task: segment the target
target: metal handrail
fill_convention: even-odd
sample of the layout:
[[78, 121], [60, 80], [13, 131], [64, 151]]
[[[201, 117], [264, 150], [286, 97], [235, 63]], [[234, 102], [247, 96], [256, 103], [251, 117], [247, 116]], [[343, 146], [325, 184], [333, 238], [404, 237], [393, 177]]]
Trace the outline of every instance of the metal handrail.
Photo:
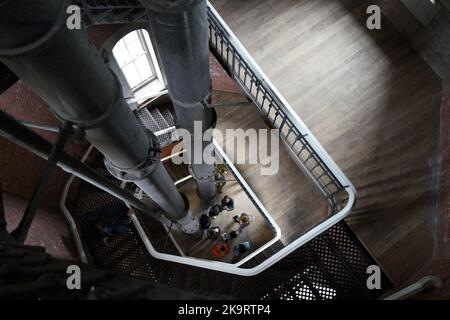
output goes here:
[[157, 137], [161, 136], [174, 131], [177, 129], [175, 126], [171, 126], [173, 127], [169, 127], [153, 133]]
[[257, 256], [275, 243], [281, 239], [281, 231], [278, 225], [241, 175], [218, 143], [214, 140], [214, 145], [216, 154], [228, 167], [234, 176], [260, 213], [269, 223], [272, 227], [274, 232], [274, 237], [269, 241], [251, 253], [243, 259], [235, 263], [228, 263], [217, 261], [206, 260], [201, 258], [187, 257], [182, 257], [160, 252], [155, 249], [148, 237], [138, 218], [135, 214], [130, 214], [131, 220], [148, 251], [150, 255], [157, 259], [203, 268], [216, 271], [245, 276], [250, 276], [255, 275], [261, 272], [279, 260], [271, 260], [264, 269], [260, 267], [262, 264], [250, 269], [241, 267], [243, 264]]
[[[242, 265], [272, 245], [279, 236], [279, 230], [277, 237], [242, 260], [234, 264], [189, 257], [181, 257], [169, 254], [159, 252], [153, 247], [136, 215], [132, 214], [131, 219], [137, 231], [144, 243], [150, 255], [154, 258], [171, 262], [212, 270], [244, 276], [254, 276], [264, 271], [295, 251], [302, 246], [330, 228], [342, 220], [350, 213], [355, 201], [355, 193], [350, 191], [348, 200], [344, 208], [315, 227], [261, 263], [254, 267], [245, 269]], [[264, 214], [270, 219], [272, 219], [251, 189], [241, 177], [237, 170], [234, 166], [221, 147], [214, 140], [214, 143], [217, 153], [225, 163], [227, 163], [239, 180], [245, 184], [244, 190], [251, 192], [250, 197], [259, 202]], [[275, 222], [274, 226], [278, 226]]]
[[420, 279], [420, 280], [413, 284], [404, 288], [399, 291], [394, 293], [383, 299], [384, 300], [404, 300], [414, 296], [415, 295], [424, 291], [441, 287], [443, 281], [439, 278], [434, 276], [429, 275]]
[[[215, 261], [211, 261], [198, 258], [188, 257], [181, 251], [175, 239], [171, 237], [172, 241], [179, 251], [182, 256], [177, 256], [170, 254], [162, 253], [156, 250], [149, 239], [141, 223], [135, 214], [130, 214], [131, 220], [150, 255], [157, 259], [189, 265], [227, 273], [249, 276], [257, 274], [265, 269], [259, 270], [258, 266], [252, 269], [245, 269], [240, 266], [252, 259], [271, 246], [281, 238], [281, 231], [278, 225], [255, 194], [228, 157], [221, 147], [214, 140], [216, 154], [228, 167], [233, 175], [244, 190], [253, 204], [272, 227], [274, 232], [274, 237], [265, 244], [241, 260], [235, 263], [227, 263]], [[82, 262], [87, 262], [87, 258], [76, 223], [69, 211], [66, 205], [67, 196], [75, 177], [71, 176], [65, 185], [60, 202], [60, 207], [68, 223], [70, 231], [73, 234], [78, 253]], [[86, 160], [93, 148], [91, 146], [84, 155], [82, 161]], [[275, 260], [269, 266], [279, 261]], [[126, 183], [120, 186], [124, 188]], [[185, 153], [183, 149], [180, 154]]]
[[[211, 51], [221, 59], [230, 74], [244, 91], [253, 101], [264, 118], [269, 121], [273, 128], [279, 129], [281, 139], [296, 163], [305, 171], [329, 202], [332, 209], [332, 214], [336, 214], [345, 207], [345, 202], [350, 200], [350, 193], [356, 194], [355, 188], [306, 126], [253, 59], [212, 5], [208, 1], [208, 12], [210, 47]], [[342, 192], [347, 192], [348, 196], [343, 198], [339, 197]]]
[[[81, 263], [88, 263], [88, 260], [79, 231], [78, 232], [78, 227], [72, 215], [66, 205], [66, 203], [69, 191], [72, 184], [75, 179], [75, 175], [70, 175], [69, 179], [64, 186], [63, 190], [59, 204], [62, 212], [66, 220], [70, 232], [71, 232]], [[87, 150], [82, 157], [81, 162], [84, 163], [87, 159], [94, 148], [93, 145], [90, 145]]]

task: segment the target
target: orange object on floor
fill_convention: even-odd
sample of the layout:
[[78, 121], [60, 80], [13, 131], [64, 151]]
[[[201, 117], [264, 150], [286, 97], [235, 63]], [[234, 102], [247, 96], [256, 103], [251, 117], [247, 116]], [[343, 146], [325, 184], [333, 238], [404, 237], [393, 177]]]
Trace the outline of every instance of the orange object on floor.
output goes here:
[[225, 255], [231, 251], [231, 249], [228, 243], [226, 242], [219, 242], [212, 247], [211, 251], [215, 256], [220, 258], [225, 256]]

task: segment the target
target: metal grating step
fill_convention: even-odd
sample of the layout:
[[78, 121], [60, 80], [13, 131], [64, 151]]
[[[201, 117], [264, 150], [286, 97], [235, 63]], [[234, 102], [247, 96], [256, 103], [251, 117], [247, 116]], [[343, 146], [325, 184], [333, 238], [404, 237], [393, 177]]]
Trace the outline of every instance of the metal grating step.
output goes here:
[[[89, 242], [88, 246], [94, 262], [98, 267], [126, 273], [134, 277], [154, 281], [175, 288], [187, 290], [193, 293], [224, 298], [253, 299], [315, 300], [324, 299], [375, 299], [392, 286], [389, 280], [383, 275], [382, 286], [383, 290], [368, 291], [359, 280], [366, 276], [365, 270], [369, 265], [376, 264], [345, 223], [341, 222], [255, 277], [241, 277], [154, 259], [148, 254], [144, 245], [132, 226], [126, 238], [118, 239], [107, 246]], [[117, 201], [111, 196], [100, 191], [95, 191], [85, 184], [81, 187], [75, 216], [80, 221], [83, 216], [112, 201]], [[276, 251], [283, 246], [277, 243]], [[101, 171], [107, 175], [106, 170]]]
[[[158, 107], [154, 107], [149, 109], [149, 111], [153, 118], [161, 129], [160, 130], [168, 129], [169, 128], [173, 126], [169, 124], [169, 123], [162, 114], [159, 108]], [[171, 134], [172, 133], [168, 133], [162, 135], [158, 137], [163, 142], [164, 146], [172, 141]]]
[[[157, 221], [149, 217], [145, 216], [140, 216], [139, 219], [143, 228], [156, 250], [166, 253], [176, 255], [180, 255], [177, 249], [168, 236], [165, 228]], [[162, 251], [163, 247], [165, 249]]]
[[283, 243], [280, 241], [275, 242], [275, 243], [265, 250], [249, 261], [244, 264], [245, 269], [246, 268], [250, 268], [260, 264], [279, 251], [285, 247]]
[[148, 109], [150, 113], [153, 117], [158, 125], [161, 129], [169, 128], [170, 126], [166, 120], [164, 118], [159, 109], [160, 108], [155, 107], [153, 108]]
[[171, 127], [175, 126], [175, 122], [174, 115], [170, 109], [170, 107], [169, 106], [165, 106], [163, 107], [158, 107], [158, 109], [162, 116], [167, 122], [170, 127]]
[[148, 21], [146, 10], [139, 1], [135, 0], [78, 0], [75, 2], [82, 7], [84, 18], [83, 20], [85, 24], [90, 25], [115, 24], [135, 22], [143, 22]]
[[[159, 107], [144, 108], [135, 112], [139, 121], [146, 129], [150, 130], [154, 133], [173, 127], [173, 119], [174, 117], [170, 111], [169, 112], [168, 106], [163, 107]], [[172, 132], [157, 136], [161, 146], [162, 147], [172, 143]]]
[[147, 129], [153, 132], [157, 132], [165, 128], [161, 127], [151, 114], [148, 109], [144, 108], [136, 112], [137, 113], [139, 122]]

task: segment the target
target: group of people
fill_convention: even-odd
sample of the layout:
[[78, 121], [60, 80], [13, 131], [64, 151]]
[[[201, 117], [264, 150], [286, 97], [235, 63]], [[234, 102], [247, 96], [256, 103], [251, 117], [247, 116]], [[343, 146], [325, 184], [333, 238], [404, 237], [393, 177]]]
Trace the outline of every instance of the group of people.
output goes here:
[[[245, 228], [249, 226], [253, 218], [250, 214], [244, 213], [232, 217], [234, 222], [239, 227], [228, 233], [223, 233], [219, 226], [211, 226], [212, 221], [224, 211], [230, 212], [234, 210], [234, 201], [230, 196], [225, 196], [220, 203], [210, 207], [207, 214], [203, 214], [200, 218], [200, 224], [203, 234], [206, 231], [207, 238], [216, 242], [211, 251], [216, 257], [222, 257], [231, 252], [231, 248], [232, 244]], [[108, 244], [111, 238], [125, 236], [129, 233], [129, 225], [125, 224], [126, 219], [123, 219], [130, 210], [123, 202], [118, 203], [114, 203], [104, 206], [85, 217], [84, 221], [86, 236], [92, 240]], [[251, 249], [252, 245], [248, 240], [235, 245], [233, 249], [233, 254], [235, 258], [239, 258]]]
[[[225, 196], [222, 200], [220, 204], [216, 204], [210, 207], [207, 214], [203, 214], [200, 219], [200, 225], [202, 229], [206, 234], [208, 239], [216, 241], [215, 245], [212, 247], [211, 252], [218, 257], [222, 257], [231, 252], [231, 244], [245, 228], [249, 226], [253, 217], [246, 213], [234, 216], [233, 221], [240, 226], [236, 229], [228, 233], [223, 233], [219, 226], [211, 226], [212, 221], [216, 219], [222, 212], [226, 211], [230, 212], [234, 210], [234, 201], [230, 196]], [[235, 258], [237, 258], [241, 256], [251, 249], [251, 245], [249, 241], [245, 241], [234, 246], [233, 251]]]
[[209, 212], [208, 210], [208, 215], [211, 219], [215, 219], [224, 211], [233, 211], [234, 209], [234, 200], [228, 196], [225, 196], [222, 200], [220, 204], [216, 204], [210, 207]]

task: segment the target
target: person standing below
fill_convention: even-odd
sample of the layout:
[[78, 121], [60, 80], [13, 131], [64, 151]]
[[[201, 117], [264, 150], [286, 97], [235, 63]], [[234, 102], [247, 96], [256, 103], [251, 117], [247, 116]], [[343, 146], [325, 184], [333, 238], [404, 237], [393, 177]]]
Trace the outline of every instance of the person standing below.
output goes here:
[[104, 206], [89, 214], [83, 219], [87, 225], [87, 236], [93, 240], [101, 240], [106, 246], [109, 242], [110, 238], [118, 237], [127, 235], [130, 227], [122, 221], [131, 210], [122, 202], [116, 202]]
[[213, 240], [217, 240], [219, 238], [221, 231], [220, 227], [216, 226], [212, 227], [207, 230], [207, 238]]
[[235, 246], [233, 251], [235, 258], [239, 258], [251, 249], [251, 245], [249, 241], [247, 241], [242, 243], [241, 243]]
[[243, 213], [239, 216], [234, 216], [233, 219], [235, 223], [239, 224], [239, 233], [243, 231], [244, 229], [248, 227], [253, 219], [253, 216], [246, 214], [248, 213]]
[[221, 202], [221, 204], [222, 210], [231, 211], [235, 210], [234, 209], [234, 200], [230, 197], [229, 196], [225, 196]]
[[216, 217], [223, 211], [222, 206], [215, 204], [217, 205], [214, 205], [209, 209], [208, 214], [211, 219], [216, 219]]
[[200, 217], [199, 222], [200, 226], [203, 231], [208, 230], [210, 228], [211, 224], [211, 219], [208, 215], [204, 214]]

